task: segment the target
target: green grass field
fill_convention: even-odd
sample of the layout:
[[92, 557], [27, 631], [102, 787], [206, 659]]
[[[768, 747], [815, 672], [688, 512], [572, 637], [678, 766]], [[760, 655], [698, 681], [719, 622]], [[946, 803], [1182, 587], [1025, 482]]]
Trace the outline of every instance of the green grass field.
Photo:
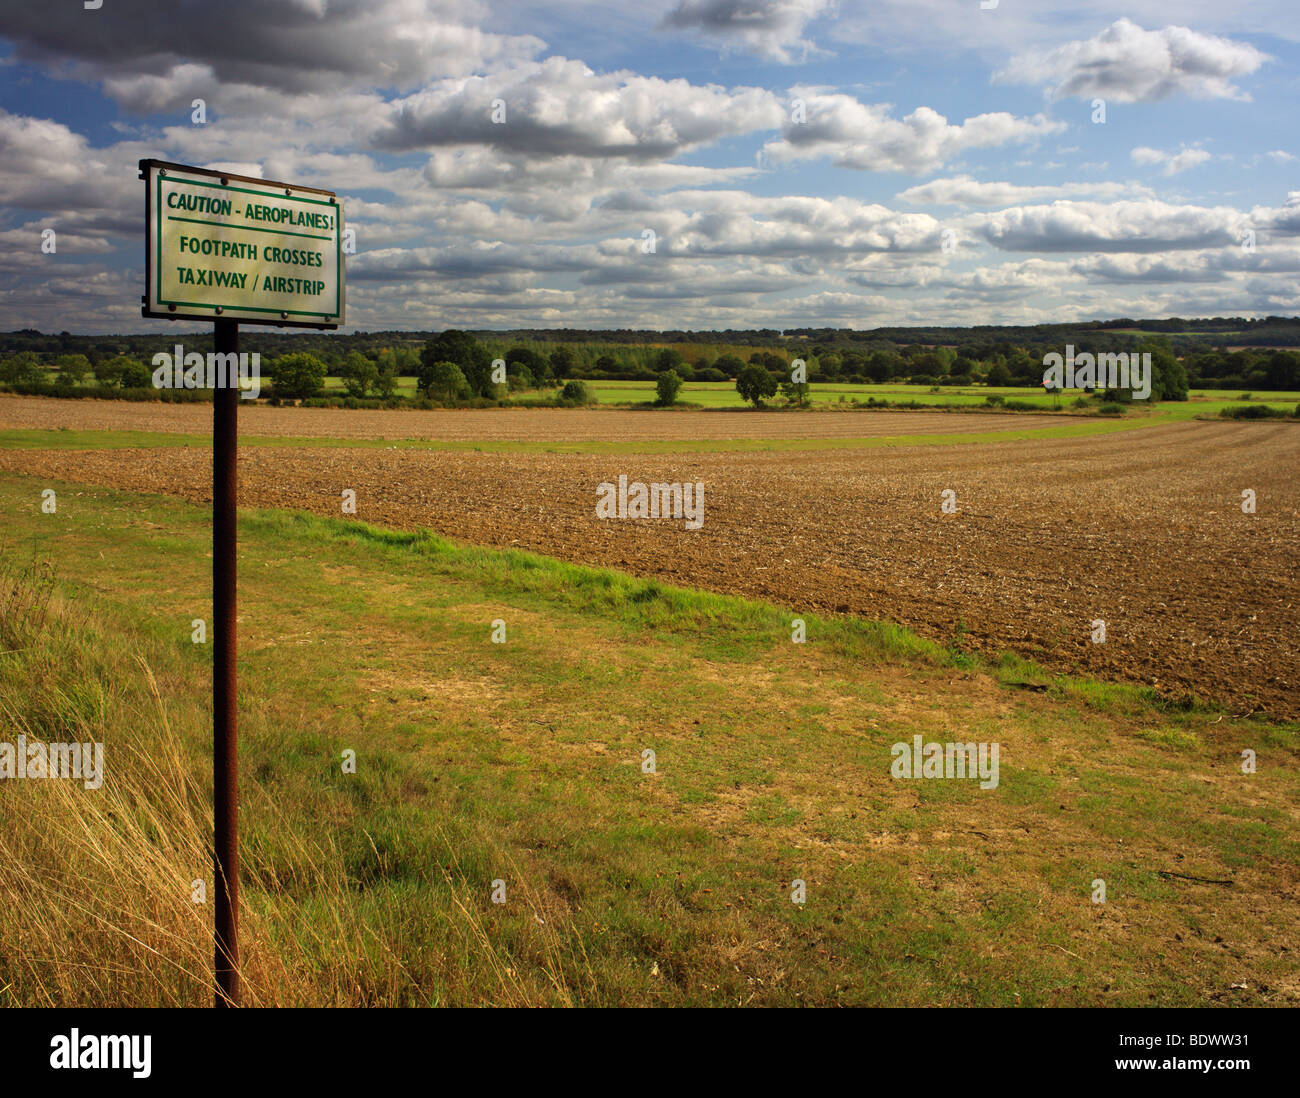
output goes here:
[[[1082, 394], [1074, 393], [1053, 396], [1036, 387], [940, 387], [937, 392], [928, 386], [893, 384], [812, 383], [810, 395], [813, 405], [852, 407], [855, 401], [863, 403], [872, 398], [897, 403], [914, 402], [938, 407], [983, 408], [991, 395], [1028, 403], [1045, 411], [1071, 411]], [[1160, 403], [1156, 414], [1175, 419], [1193, 418], [1198, 415], [1217, 415], [1222, 408], [1247, 403], [1264, 404], [1292, 412], [1300, 400], [1300, 392], [1253, 392], [1243, 401], [1243, 394], [1225, 390], [1191, 390], [1189, 401]], [[613, 406], [649, 405], [656, 399], [654, 381], [590, 380], [584, 382], [599, 404]], [[737, 393], [734, 382], [686, 382], [679, 395], [679, 404], [708, 408], [743, 408], [747, 406]], [[532, 390], [513, 394], [512, 399], [521, 402], [547, 398], [556, 390]], [[400, 377], [397, 394], [408, 398], [416, 396], [416, 378]], [[332, 376], [326, 380], [326, 393], [331, 395], [344, 393], [342, 380]], [[1147, 414], [1140, 401], [1127, 414]], [[1097, 405], [1089, 404], [1080, 409], [1093, 414]]]
[[[241, 514], [240, 602], [243, 897], [247, 1000], [266, 1004], [1171, 1004], [1279, 1002], [1298, 987], [1295, 955], [1277, 949], [1293, 932], [1300, 787], [1296, 729], [1167, 701], [1143, 691], [1051, 676], [1009, 657], [994, 665], [887, 625], [806, 615], [807, 644], [791, 644], [791, 613], [763, 603], [681, 590], [607, 571], [283, 512]], [[0, 964], [0, 1003], [204, 1004], [209, 998], [210, 908], [192, 902], [192, 879], [210, 877], [210, 646], [191, 642], [193, 621], [210, 617], [209, 513], [181, 502], [0, 475], [6, 542], [0, 572], [0, 710], [30, 736], [103, 740], [108, 778], [97, 796], [62, 782], [20, 783], [0, 800], [0, 895], [11, 897]], [[891, 779], [891, 745], [915, 736], [1000, 742], [1000, 785]], [[1260, 752], [1259, 774], [1238, 772], [1243, 746]], [[39, 511], [44, 487], [57, 489], [57, 514]], [[806, 903], [791, 902], [794, 879], [806, 881]], [[1095, 879], [1107, 882], [1106, 903], [1091, 902]], [[344, 751], [356, 751], [356, 773], [343, 773]]]
[[[937, 387], [901, 384], [812, 383], [809, 397], [815, 407], [848, 409], [871, 400], [961, 409], [985, 408], [989, 395], [1026, 403], [1044, 411], [1095, 414], [1096, 404], [1075, 405], [1083, 394], [1073, 393], [1051, 396], [1038, 387]], [[1147, 408], [1139, 401], [1127, 410], [1128, 415], [1156, 414], [1165, 418], [1178, 419], [1217, 415], [1223, 408], [1243, 404], [1265, 404], [1291, 413], [1300, 402], [1300, 392], [1253, 392], [1248, 394], [1223, 390], [1192, 390], [1189, 402], [1169, 402]], [[651, 406], [656, 398], [654, 381], [588, 380], [584, 382], [597, 403], [614, 407]], [[733, 382], [686, 382], [679, 395], [679, 404], [686, 407], [745, 409]], [[522, 404], [551, 401], [558, 389], [519, 391], [506, 399]], [[418, 396], [416, 377], [398, 377], [396, 395], [409, 400]], [[347, 394], [341, 377], [326, 377], [324, 395], [332, 398]], [[772, 407], [783, 406], [779, 398], [768, 403]]]
[[[1069, 410], [1082, 394], [1072, 393], [1052, 397], [1040, 388], [1018, 387], [940, 387], [937, 393], [928, 386], [900, 384], [862, 384], [812, 383], [810, 396], [815, 405], [851, 404], [854, 400], [864, 402], [871, 398], [893, 402], [918, 402], [929, 405], [963, 407], [983, 407], [989, 395], [1000, 395], [1007, 399], [1025, 401], [1045, 410]], [[1264, 403], [1293, 410], [1300, 397], [1300, 393], [1276, 392], [1254, 392], [1248, 401], [1242, 401], [1239, 393], [1217, 390], [1192, 390], [1185, 408], [1179, 407], [1180, 402], [1165, 402], [1159, 408], [1178, 414], [1217, 414], [1220, 408], [1239, 403]], [[655, 399], [655, 383], [647, 381], [588, 381], [587, 385], [602, 404], [616, 405], [651, 402]], [[707, 407], [745, 407], [732, 382], [691, 382], [685, 384], [679, 396], [680, 401]], [[1139, 401], [1133, 411], [1142, 410]]]

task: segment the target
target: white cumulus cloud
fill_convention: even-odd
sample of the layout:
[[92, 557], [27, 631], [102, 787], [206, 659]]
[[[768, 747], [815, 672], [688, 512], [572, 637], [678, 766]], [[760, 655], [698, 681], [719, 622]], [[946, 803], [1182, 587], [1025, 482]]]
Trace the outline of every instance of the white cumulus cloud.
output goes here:
[[1231, 81], [1253, 73], [1270, 57], [1249, 44], [1172, 25], [1159, 30], [1146, 30], [1123, 17], [1091, 39], [1069, 42], [1049, 51], [1034, 50], [1020, 54], [994, 76], [995, 82], [1046, 85], [1052, 98], [1097, 97], [1123, 102], [1153, 101], [1179, 94], [1197, 98], [1247, 99], [1251, 98]]
[[725, 50], [732, 49], [753, 54], [780, 63], [791, 63], [804, 60], [811, 52], [820, 52], [812, 42], [801, 37], [808, 22], [834, 9], [834, 0], [681, 0], [661, 21], [661, 28], [692, 30], [702, 33], [706, 38], [720, 40]]
[[1175, 153], [1144, 146], [1134, 148], [1130, 155], [1135, 164], [1159, 167], [1165, 176], [1171, 176], [1210, 160], [1213, 155], [1207, 151], [1197, 147], [1186, 147]]
[[796, 98], [803, 102], [806, 121], [794, 121], [793, 110], [785, 119], [781, 138], [764, 146], [763, 155], [775, 163], [806, 159], [829, 158], [838, 166], [875, 171], [892, 171], [916, 174], [933, 170], [968, 150], [1028, 142], [1065, 129], [1065, 124], [1039, 115], [1025, 119], [1003, 112], [977, 115], [955, 124], [930, 107], [919, 107], [900, 120], [891, 116], [891, 104], [866, 104], [849, 95], [809, 92], [801, 96], [796, 89]]

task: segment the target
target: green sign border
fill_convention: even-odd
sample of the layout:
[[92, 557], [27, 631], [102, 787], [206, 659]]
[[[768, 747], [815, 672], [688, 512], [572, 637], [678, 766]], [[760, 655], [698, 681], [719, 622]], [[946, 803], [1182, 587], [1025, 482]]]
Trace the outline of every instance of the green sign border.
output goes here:
[[[152, 223], [148, 228], [154, 235], [152, 299], [146, 294], [142, 315], [169, 319], [212, 320], [227, 318], [227, 311], [239, 314], [228, 318], [239, 321], [287, 326], [323, 327], [338, 328], [343, 321], [344, 268], [342, 246], [343, 207], [331, 193], [311, 188], [298, 188], [313, 194], [329, 194], [334, 200], [273, 192], [294, 188], [291, 184], [259, 180], [217, 171], [155, 161], [142, 161], [140, 165], [147, 187], [153, 190], [153, 207], [146, 206]], [[236, 225], [226, 222], [171, 217], [163, 214], [162, 191], [168, 182], [183, 186], [205, 187], [224, 192], [244, 193], [256, 197], [330, 207], [335, 211], [336, 300], [334, 313], [315, 311], [224, 304], [211, 302], [173, 300], [162, 295], [162, 241], [164, 220], [175, 220], [233, 229], [326, 240], [331, 238], [273, 229]], [[226, 183], [183, 177], [185, 173], [249, 182], [256, 187], [241, 187]], [[212, 315], [183, 314], [151, 308], [151, 306], [212, 309]], [[271, 317], [310, 317], [318, 320], [272, 320]], [[268, 319], [245, 317], [245, 313], [268, 314]], [[168, 176], [167, 171], [176, 171], [181, 177]]]

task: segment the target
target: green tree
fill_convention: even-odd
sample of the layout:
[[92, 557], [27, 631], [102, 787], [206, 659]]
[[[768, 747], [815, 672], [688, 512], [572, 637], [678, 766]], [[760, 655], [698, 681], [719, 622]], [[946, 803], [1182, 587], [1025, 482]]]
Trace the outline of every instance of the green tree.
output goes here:
[[[857, 350], [848, 350], [842, 355], [841, 374], [844, 378], [851, 380], [871, 380], [868, 374], [867, 357]], [[900, 366], [899, 373], [906, 373], [905, 369]], [[902, 364], [902, 359], [899, 355], [899, 363]]]
[[791, 379], [787, 379], [780, 382], [780, 392], [789, 403], [804, 407], [808, 406], [810, 402], [810, 387], [808, 382], [797, 382]]
[[340, 367], [339, 374], [349, 395], [356, 397], [364, 397], [369, 389], [378, 383], [379, 369], [375, 363], [359, 352], [353, 351], [348, 353]]
[[578, 405], [592, 403], [592, 398], [585, 384], [579, 380], [569, 380], [564, 386], [558, 398], [561, 403]]
[[399, 354], [393, 349], [385, 348], [379, 351], [376, 357], [377, 370], [381, 373], [386, 370], [392, 370], [395, 375], [401, 374]]
[[1151, 354], [1152, 369], [1151, 386], [1151, 400], [1187, 401], [1189, 387], [1185, 368], [1174, 354], [1167, 337], [1161, 336], [1140, 344], [1139, 353], [1147, 352]]
[[316, 396], [322, 391], [327, 373], [327, 366], [321, 359], [309, 353], [291, 353], [280, 357], [275, 361], [272, 371], [272, 394], [278, 398], [302, 399]]
[[785, 358], [775, 353], [764, 351], [758, 351], [751, 355], [749, 361], [750, 365], [760, 365], [777, 374], [783, 374], [788, 372], [788, 364]]
[[0, 359], [0, 382], [13, 385], [22, 385], [35, 384], [44, 379], [45, 372], [36, 355], [29, 351], [22, 351]]
[[897, 352], [882, 349], [872, 352], [865, 364], [864, 371], [871, 381], [880, 384], [886, 383], [895, 376], [902, 376], [904, 372], [903, 360]]
[[553, 388], [557, 383], [549, 359], [541, 355], [537, 355], [538, 360], [533, 372], [538, 388]]
[[933, 351], [920, 353], [914, 356], [910, 364], [910, 368], [913, 374], [924, 375], [931, 378], [942, 376], [948, 372], [947, 368], [942, 358]]
[[950, 368], [951, 375], [955, 377], [964, 376], [968, 377], [972, 375], [976, 367], [976, 363], [965, 356], [958, 355]]
[[536, 381], [531, 371], [527, 366], [521, 363], [516, 365], [514, 370], [507, 373], [507, 384], [509, 391], [513, 392], [523, 390], [536, 388]]
[[742, 359], [732, 354], [722, 354], [715, 362], [713, 368], [724, 374], [727, 378], [737, 378], [744, 369], [746, 365]]
[[1293, 353], [1278, 350], [1270, 356], [1265, 368], [1266, 384], [1271, 391], [1287, 391], [1295, 389], [1300, 383], [1300, 368], [1297, 363], [1297, 356]]
[[152, 388], [152, 372], [144, 363], [137, 359], [126, 357], [119, 357], [117, 361], [119, 383], [123, 389], [133, 389]]
[[565, 379], [570, 376], [575, 364], [575, 358], [572, 350], [565, 346], [560, 346], [550, 353], [549, 360], [553, 375], [556, 379]]
[[92, 368], [89, 360], [84, 354], [66, 354], [61, 356], [56, 360], [59, 372], [56, 381], [59, 386], [65, 388], [70, 388], [81, 383], [90, 372]]
[[504, 360], [508, 366], [519, 364], [526, 366], [530, 371], [534, 370], [540, 361], [542, 356], [530, 348], [517, 346], [509, 349], [504, 356]]
[[1031, 385], [1035, 387], [1041, 387], [1044, 370], [1041, 353], [1037, 357], [1022, 348], [1014, 347], [1004, 356], [1004, 363], [1011, 376], [1010, 385]]
[[993, 387], [1010, 387], [1013, 382], [1011, 370], [1003, 362], [995, 362], [989, 369], [986, 380], [987, 385]]
[[471, 387], [461, 368], [454, 362], [443, 360], [428, 364], [421, 370], [417, 387], [433, 400], [443, 403], [448, 403], [468, 398], [472, 392]]
[[684, 359], [680, 352], [674, 348], [662, 348], [656, 356], [654, 369], [660, 373], [676, 369], [684, 364]]
[[422, 370], [419, 377], [424, 377], [424, 370], [439, 362], [451, 362], [459, 366], [473, 394], [480, 396], [492, 396], [491, 358], [488, 352], [471, 333], [458, 330], [447, 330], [431, 338], [425, 345], [421, 353]]
[[387, 369], [392, 369], [395, 376], [406, 376], [417, 377], [422, 364], [420, 353], [415, 348], [405, 346], [394, 348], [386, 348], [380, 351], [377, 359], [377, 363], [380, 373]]
[[398, 383], [398, 375], [394, 365], [386, 365], [378, 369], [375, 384], [376, 394], [383, 399], [390, 399], [396, 394]]
[[92, 361], [93, 374], [97, 382], [105, 388], [112, 388], [119, 387], [122, 381], [121, 359], [114, 357], [105, 356]]
[[[1159, 365], [1153, 356], [1153, 368], [1160, 391], [1159, 399], [1169, 401], [1187, 401], [1189, 397], [1189, 384], [1184, 364], [1171, 353]], [[1155, 383], [1153, 383], [1153, 394], [1155, 389]]]
[[546, 362], [544, 357], [530, 348], [522, 347], [513, 347], [505, 353], [504, 360], [507, 366], [507, 378], [512, 389], [516, 387], [515, 376], [527, 378], [527, 389], [536, 386]]
[[656, 382], [657, 404], [666, 407], [674, 404], [683, 383], [681, 378], [675, 370], [670, 369], [660, 374]]
[[777, 378], [764, 365], [752, 364], [743, 368], [736, 380], [736, 389], [743, 399], [754, 404], [756, 408], [761, 406], [764, 399], [771, 398], [777, 393], [778, 385]]

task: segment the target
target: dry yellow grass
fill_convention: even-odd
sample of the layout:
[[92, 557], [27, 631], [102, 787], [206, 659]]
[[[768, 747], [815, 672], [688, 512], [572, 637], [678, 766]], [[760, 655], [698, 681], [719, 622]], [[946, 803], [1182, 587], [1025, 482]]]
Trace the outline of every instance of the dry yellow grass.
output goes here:
[[[11, 679], [0, 679], [0, 720], [10, 740], [105, 744], [104, 784], [89, 796], [80, 780], [11, 780], [0, 783], [0, 918], [6, 930], [0, 952], [0, 1004], [35, 1006], [202, 1006], [212, 1001], [212, 831], [210, 755], [202, 746], [203, 727], [177, 730], [152, 669], [125, 638], [110, 642], [102, 625], [51, 591], [44, 568], [18, 568], [8, 550], [0, 562], [0, 633], [6, 657], [20, 656], [30, 680], [20, 692]], [[362, 913], [332, 833], [294, 825], [262, 784], [245, 776], [240, 787], [245, 813], [261, 817], [278, 838], [274, 858], [261, 857], [247, 841], [241, 853], [245, 893], [241, 911], [241, 981], [245, 1005], [356, 1006], [400, 1002], [410, 986], [393, 946], [401, 911]], [[534, 988], [500, 960], [463, 883], [445, 874], [457, 913], [451, 921], [466, 954], [476, 955], [478, 977], [492, 976], [482, 989], [503, 1006], [536, 1002]], [[554, 963], [542, 969], [562, 998], [569, 997]]]

